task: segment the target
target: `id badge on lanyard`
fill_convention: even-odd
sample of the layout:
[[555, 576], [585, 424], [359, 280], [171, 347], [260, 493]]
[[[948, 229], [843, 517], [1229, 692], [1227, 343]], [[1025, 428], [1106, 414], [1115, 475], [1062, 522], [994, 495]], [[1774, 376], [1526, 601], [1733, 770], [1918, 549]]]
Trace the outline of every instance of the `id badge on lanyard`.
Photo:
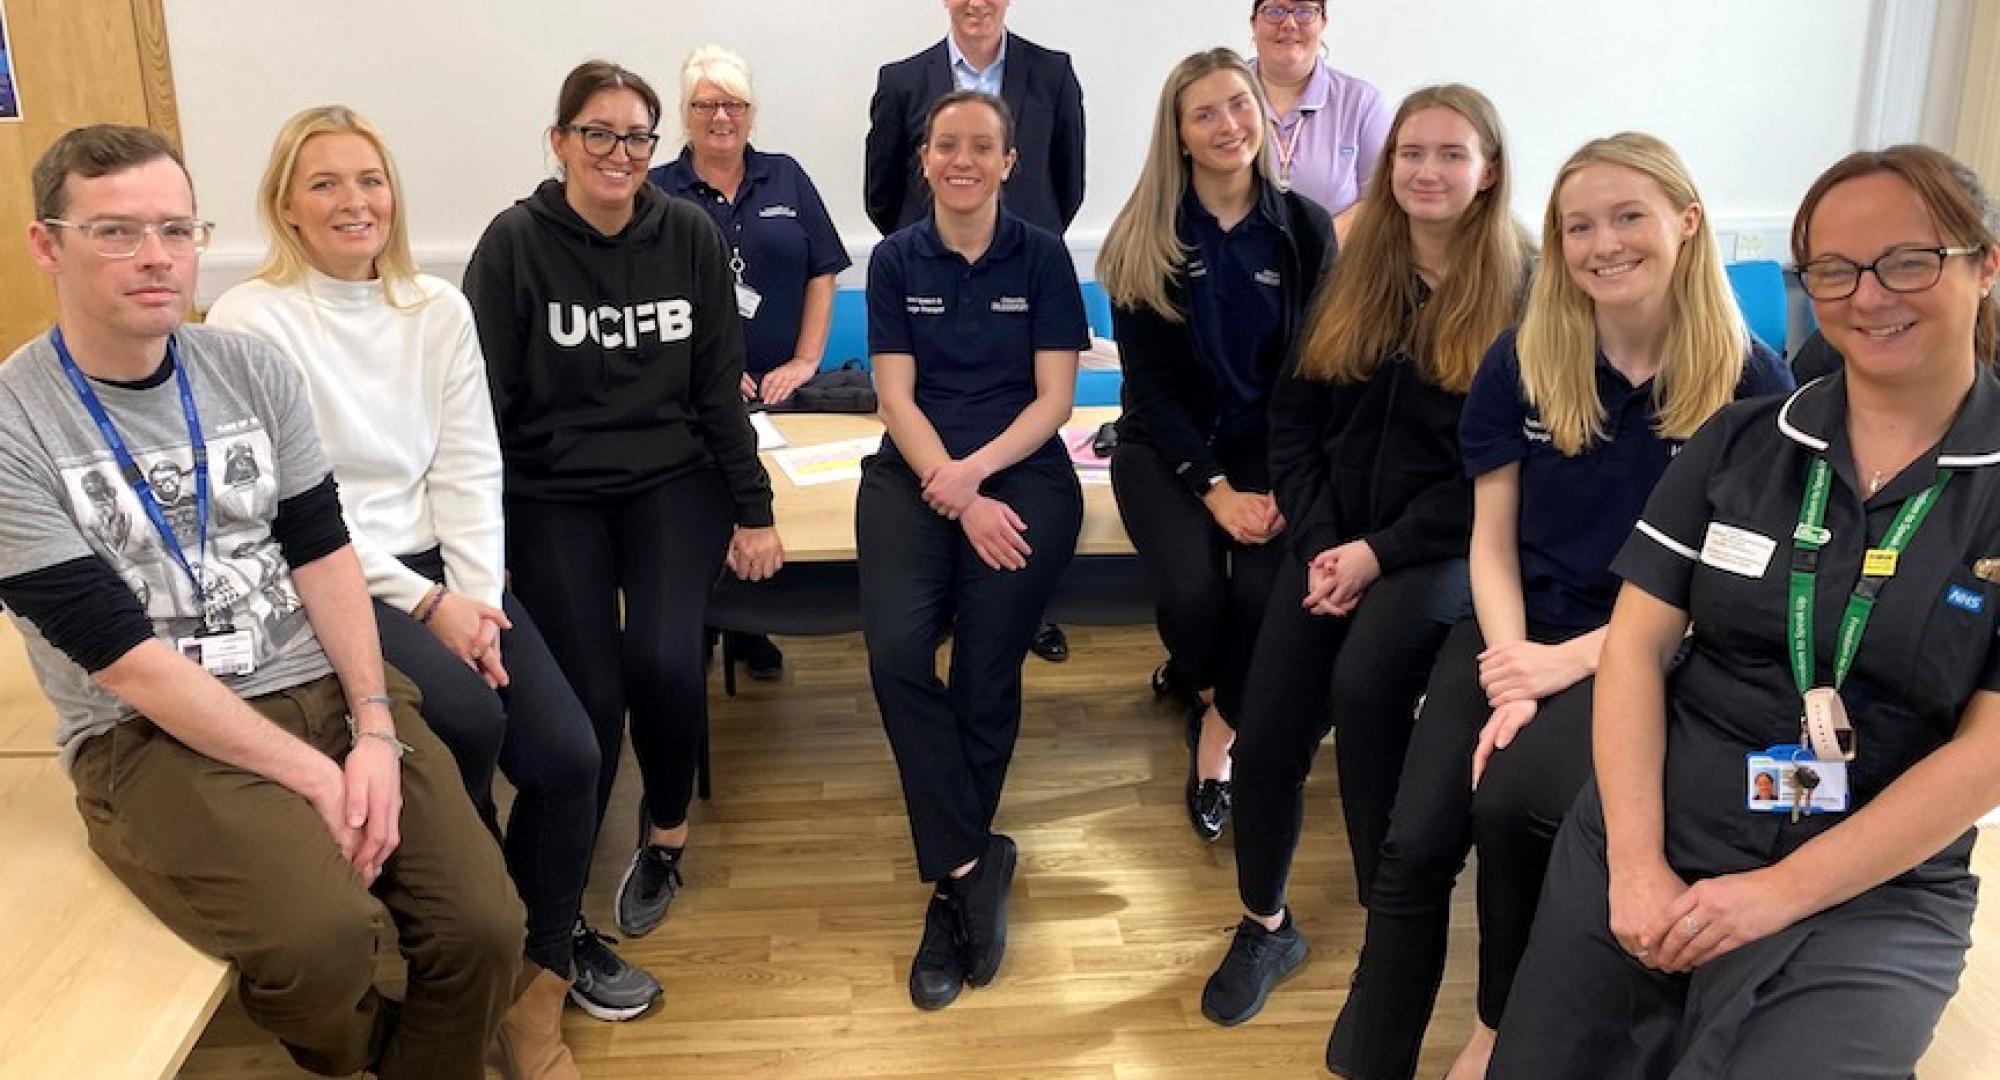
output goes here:
[[206, 445], [187, 369], [180, 359], [176, 339], [170, 336], [167, 343], [168, 361], [172, 364], [193, 458], [197, 544], [197, 562], [191, 563], [148, 480], [73, 357], [59, 327], [51, 333], [51, 341], [65, 375], [106, 444], [116, 464], [160, 538], [163, 548], [191, 582], [195, 604], [204, 624], [201, 632], [176, 639], [177, 649], [216, 676], [234, 677], [251, 674], [255, 669], [254, 644], [250, 633], [230, 626], [224, 617], [210, 606], [205, 578], [210, 498], [210, 480]]
[[729, 266], [734, 277], [734, 287], [739, 316], [746, 321], [754, 319], [761, 307], [763, 299], [760, 293], [745, 281], [743, 275], [745, 264], [739, 249], [732, 249]]

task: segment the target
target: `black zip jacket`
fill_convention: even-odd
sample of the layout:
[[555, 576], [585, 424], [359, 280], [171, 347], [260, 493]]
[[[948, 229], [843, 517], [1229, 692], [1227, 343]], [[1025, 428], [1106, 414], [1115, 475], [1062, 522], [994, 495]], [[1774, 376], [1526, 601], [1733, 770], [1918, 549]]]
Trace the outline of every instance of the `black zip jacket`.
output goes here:
[[704, 210], [641, 184], [633, 219], [616, 237], [601, 234], [567, 205], [560, 180], [547, 180], [530, 196], [498, 215], [478, 243], [466, 272], [463, 289], [473, 308], [494, 401], [509, 496], [567, 502], [627, 498], [702, 467], [718, 467], [733, 495], [737, 525], [772, 525], [771, 491], [740, 396], [744, 346], [724, 240]]
[[1296, 352], [1273, 394], [1270, 421], [1274, 492], [1295, 554], [1303, 561], [1351, 539], [1366, 539], [1385, 573], [1408, 565], [1466, 556], [1469, 546], [1472, 502], [1470, 481], [1464, 475], [1458, 430], [1465, 394], [1446, 391], [1421, 379], [1412, 361], [1400, 352], [1383, 360], [1366, 382], [1339, 385], [1296, 376]]
[[[1148, 307], [1130, 308], [1114, 304], [1111, 314], [1123, 370], [1119, 440], [1152, 446], [1196, 496], [1207, 493], [1210, 479], [1227, 471], [1217, 460], [1215, 442], [1221, 402], [1213, 374], [1213, 361], [1202, 354], [1191, 320], [1173, 323]], [[1314, 202], [1294, 192], [1279, 192], [1273, 184], [1262, 184], [1258, 209], [1283, 235], [1288, 262], [1283, 280], [1281, 350], [1273, 356], [1273, 367], [1280, 367], [1295, 347], [1313, 296], [1337, 250], [1329, 216]], [[1177, 272], [1168, 287], [1169, 299], [1179, 311], [1189, 311], [1185, 277]], [[1260, 447], [1237, 445], [1231, 461], [1264, 457]], [[1237, 444], [1262, 443], [1268, 436], [1263, 430], [1235, 439]], [[1261, 476], [1247, 478], [1252, 487], [1261, 488], [1268, 482]], [[1246, 478], [1231, 478], [1240, 485]]]

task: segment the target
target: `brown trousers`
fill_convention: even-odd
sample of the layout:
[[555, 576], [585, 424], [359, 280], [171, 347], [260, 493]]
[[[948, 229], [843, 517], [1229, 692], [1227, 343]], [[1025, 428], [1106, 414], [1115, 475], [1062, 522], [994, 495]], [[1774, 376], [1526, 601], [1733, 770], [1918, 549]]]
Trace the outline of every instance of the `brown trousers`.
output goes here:
[[[449, 752], [417, 715], [415, 689], [393, 671], [389, 680], [398, 735], [414, 749], [402, 760], [401, 842], [371, 890], [339, 852], [323, 821], [306, 800], [278, 783], [199, 755], [141, 717], [88, 740], [74, 762], [73, 776], [91, 847], [148, 908], [189, 943], [238, 967], [240, 1000], [251, 1019], [277, 1036], [302, 1067], [324, 1075], [346, 1075], [372, 1066], [383, 1079], [475, 1080], [513, 989], [523, 944], [524, 916], [498, 849], [471, 806]], [[330, 676], [249, 701], [259, 714], [338, 761], [349, 750], [345, 701], [336, 679]], [[374, 989], [376, 919], [385, 905], [396, 925], [408, 969], [408, 994], [398, 1009]]]

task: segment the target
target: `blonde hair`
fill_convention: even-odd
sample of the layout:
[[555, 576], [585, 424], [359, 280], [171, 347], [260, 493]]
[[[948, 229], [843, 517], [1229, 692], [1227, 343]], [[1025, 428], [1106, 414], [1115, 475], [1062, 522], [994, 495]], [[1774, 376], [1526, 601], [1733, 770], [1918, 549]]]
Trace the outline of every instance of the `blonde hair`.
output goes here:
[[313, 137], [326, 134], [353, 134], [368, 140], [380, 158], [395, 203], [382, 250], [375, 258], [375, 271], [383, 282], [385, 299], [398, 310], [413, 310], [428, 301], [415, 283], [419, 271], [410, 250], [401, 180], [382, 134], [371, 123], [344, 105], [328, 105], [306, 109], [292, 116], [279, 131], [258, 189], [258, 215], [271, 243], [264, 262], [251, 276], [278, 285], [289, 285], [303, 280], [313, 263], [295, 227], [285, 220], [284, 211], [302, 147]]
[[[680, 76], [680, 111], [683, 123], [683, 141], [689, 141], [686, 118], [699, 82], [706, 80], [733, 97], [750, 105], [753, 114], [757, 103], [753, 81], [747, 60], [738, 53], [716, 44], [705, 44], [690, 51], [682, 66]], [[749, 125], [746, 121], [744, 127], [747, 133]]]
[[[1452, 392], [1466, 392], [1488, 346], [1518, 315], [1522, 285], [1533, 250], [1527, 231], [1511, 214], [1508, 149], [1497, 111], [1483, 93], [1458, 83], [1421, 88], [1403, 99], [1390, 128], [1390, 144], [1378, 159], [1328, 283], [1316, 305], [1303, 342], [1299, 374], [1327, 382], [1360, 382], [1370, 378], [1383, 358], [1403, 349], [1425, 381]], [[1489, 187], [1477, 193], [1459, 219], [1450, 244], [1445, 274], [1421, 309], [1409, 216], [1393, 195], [1396, 142], [1406, 122], [1422, 111], [1442, 107], [1460, 116], [1474, 129], [1493, 175]]]
[[1111, 302], [1128, 309], [1148, 308], [1174, 324], [1184, 320], [1169, 296], [1169, 282], [1182, 268], [1188, 253], [1178, 238], [1177, 217], [1189, 183], [1190, 167], [1180, 139], [1180, 100], [1192, 84], [1216, 72], [1234, 72], [1256, 100], [1260, 146], [1253, 165], [1261, 182], [1270, 179], [1261, 143], [1267, 138], [1267, 106], [1259, 81], [1246, 63], [1232, 49], [1216, 48], [1187, 56], [1172, 69], [1159, 95], [1148, 153], [1135, 188], [1109, 228], [1095, 268], [1098, 278]]
[[[1666, 439], [1685, 439], [1735, 395], [1751, 339], [1728, 282], [1718, 244], [1706, 214], [1701, 213], [1693, 236], [1683, 244], [1670, 281], [1669, 327], [1653, 394], [1656, 433]], [[1597, 337], [1594, 302], [1570, 274], [1564, 260], [1554, 256], [1537, 271], [1516, 343], [1523, 391], [1551, 433], [1553, 445], [1566, 456], [1576, 456], [1604, 438], [1606, 416], [1596, 388]], [[1569, 158], [1557, 175], [1543, 221], [1544, 250], [1559, 254], [1562, 248], [1561, 193], [1566, 183], [1582, 169], [1595, 165], [1611, 165], [1634, 171], [1655, 183], [1678, 213], [1703, 202], [1683, 159], [1661, 139], [1644, 133], [1626, 132], [1588, 142]]]

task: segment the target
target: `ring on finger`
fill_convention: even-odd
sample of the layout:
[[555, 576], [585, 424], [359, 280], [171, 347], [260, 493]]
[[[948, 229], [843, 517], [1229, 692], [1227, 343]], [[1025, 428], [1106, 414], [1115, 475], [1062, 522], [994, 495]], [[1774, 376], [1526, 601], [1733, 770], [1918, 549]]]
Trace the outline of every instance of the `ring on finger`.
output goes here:
[[1705, 927], [1706, 923], [1693, 915], [1689, 915], [1683, 921], [1682, 929], [1685, 936], [1690, 939], [1698, 936]]

